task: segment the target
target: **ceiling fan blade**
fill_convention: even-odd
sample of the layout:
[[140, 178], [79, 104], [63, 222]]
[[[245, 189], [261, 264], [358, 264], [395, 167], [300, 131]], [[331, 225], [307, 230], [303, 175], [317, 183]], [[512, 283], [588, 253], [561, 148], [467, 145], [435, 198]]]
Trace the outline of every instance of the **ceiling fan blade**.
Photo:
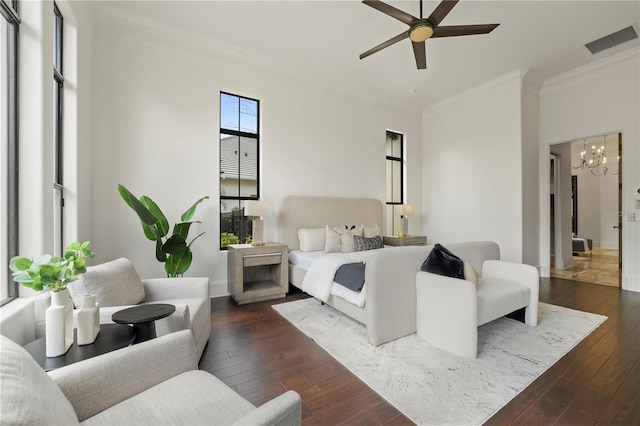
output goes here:
[[436, 26], [440, 24], [440, 22], [444, 19], [457, 3], [460, 0], [443, 0], [436, 8], [431, 14], [428, 19], [429, 21], [433, 22]]
[[377, 0], [363, 0], [363, 3], [404, 23], [409, 25], [418, 19], [409, 14], [385, 3], [381, 1]]
[[406, 31], [398, 35], [363, 53], [358, 57], [362, 59], [375, 53], [400, 41], [408, 37], [410, 31]]
[[499, 24], [483, 24], [479, 25], [469, 25], [451, 26], [437, 27], [434, 32], [431, 38], [440, 37], [446, 37], [459, 36], [470, 35], [485, 34], [489, 33], [499, 26]]
[[412, 42], [416, 64], [418, 69], [426, 69], [426, 44], [423, 40], [423, 42]]

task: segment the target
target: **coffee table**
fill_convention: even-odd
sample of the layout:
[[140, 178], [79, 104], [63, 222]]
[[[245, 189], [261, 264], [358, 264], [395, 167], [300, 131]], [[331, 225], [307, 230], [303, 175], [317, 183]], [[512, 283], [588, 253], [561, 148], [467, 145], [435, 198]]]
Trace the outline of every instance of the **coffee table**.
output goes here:
[[116, 312], [112, 316], [112, 321], [118, 324], [131, 324], [135, 330], [136, 336], [133, 344], [156, 338], [155, 321], [166, 317], [175, 312], [175, 306], [170, 304], [146, 304], [132, 307]]
[[135, 330], [131, 327], [127, 325], [115, 324], [101, 324], [100, 331], [94, 343], [86, 345], [77, 345], [77, 328], [74, 332], [74, 343], [65, 354], [55, 357], [46, 357], [46, 338], [41, 338], [27, 344], [24, 347], [45, 371], [49, 371], [122, 348], [131, 345], [135, 338]]

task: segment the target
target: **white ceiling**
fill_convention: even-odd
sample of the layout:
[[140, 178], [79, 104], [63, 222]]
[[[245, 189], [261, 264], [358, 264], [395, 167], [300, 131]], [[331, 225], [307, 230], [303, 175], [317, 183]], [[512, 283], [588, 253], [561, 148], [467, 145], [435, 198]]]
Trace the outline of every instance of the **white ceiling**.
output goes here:
[[[501, 23], [491, 34], [483, 35], [432, 39], [427, 41], [427, 70], [417, 70], [410, 41], [404, 40], [360, 61], [358, 54], [408, 29], [406, 25], [356, 0], [313, 1], [135, 1], [97, 2], [98, 12], [106, 6], [113, 12], [131, 14], [194, 37], [208, 39], [214, 44], [303, 76], [313, 81], [323, 80], [383, 99], [418, 107], [429, 105], [479, 84], [521, 68], [533, 68], [543, 79], [640, 45], [637, 39], [593, 55], [583, 45], [631, 25], [637, 26], [640, 16], [640, 1], [495, 1], [461, 0], [440, 25]], [[389, 0], [388, 4], [419, 17], [419, 2]], [[425, 0], [423, 5], [425, 18], [438, 5], [438, 1]]]

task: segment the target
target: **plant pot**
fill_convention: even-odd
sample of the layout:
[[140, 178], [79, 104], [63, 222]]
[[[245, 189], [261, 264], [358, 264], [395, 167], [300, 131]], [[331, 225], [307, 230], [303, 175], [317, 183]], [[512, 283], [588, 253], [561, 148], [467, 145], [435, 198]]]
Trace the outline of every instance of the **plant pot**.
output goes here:
[[51, 297], [51, 306], [47, 307], [46, 314], [45, 332], [46, 340], [46, 357], [55, 357], [65, 354], [73, 343], [74, 338], [73, 331], [73, 304], [67, 289], [59, 292], [52, 292]]

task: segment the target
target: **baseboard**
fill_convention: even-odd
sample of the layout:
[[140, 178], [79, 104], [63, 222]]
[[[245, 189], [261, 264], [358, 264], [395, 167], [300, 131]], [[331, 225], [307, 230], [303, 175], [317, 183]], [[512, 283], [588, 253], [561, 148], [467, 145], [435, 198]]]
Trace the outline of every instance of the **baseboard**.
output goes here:
[[225, 279], [224, 281], [210, 282], [210, 297], [213, 298], [224, 296], [228, 296], [229, 294], [228, 290], [227, 289], [227, 282]]

